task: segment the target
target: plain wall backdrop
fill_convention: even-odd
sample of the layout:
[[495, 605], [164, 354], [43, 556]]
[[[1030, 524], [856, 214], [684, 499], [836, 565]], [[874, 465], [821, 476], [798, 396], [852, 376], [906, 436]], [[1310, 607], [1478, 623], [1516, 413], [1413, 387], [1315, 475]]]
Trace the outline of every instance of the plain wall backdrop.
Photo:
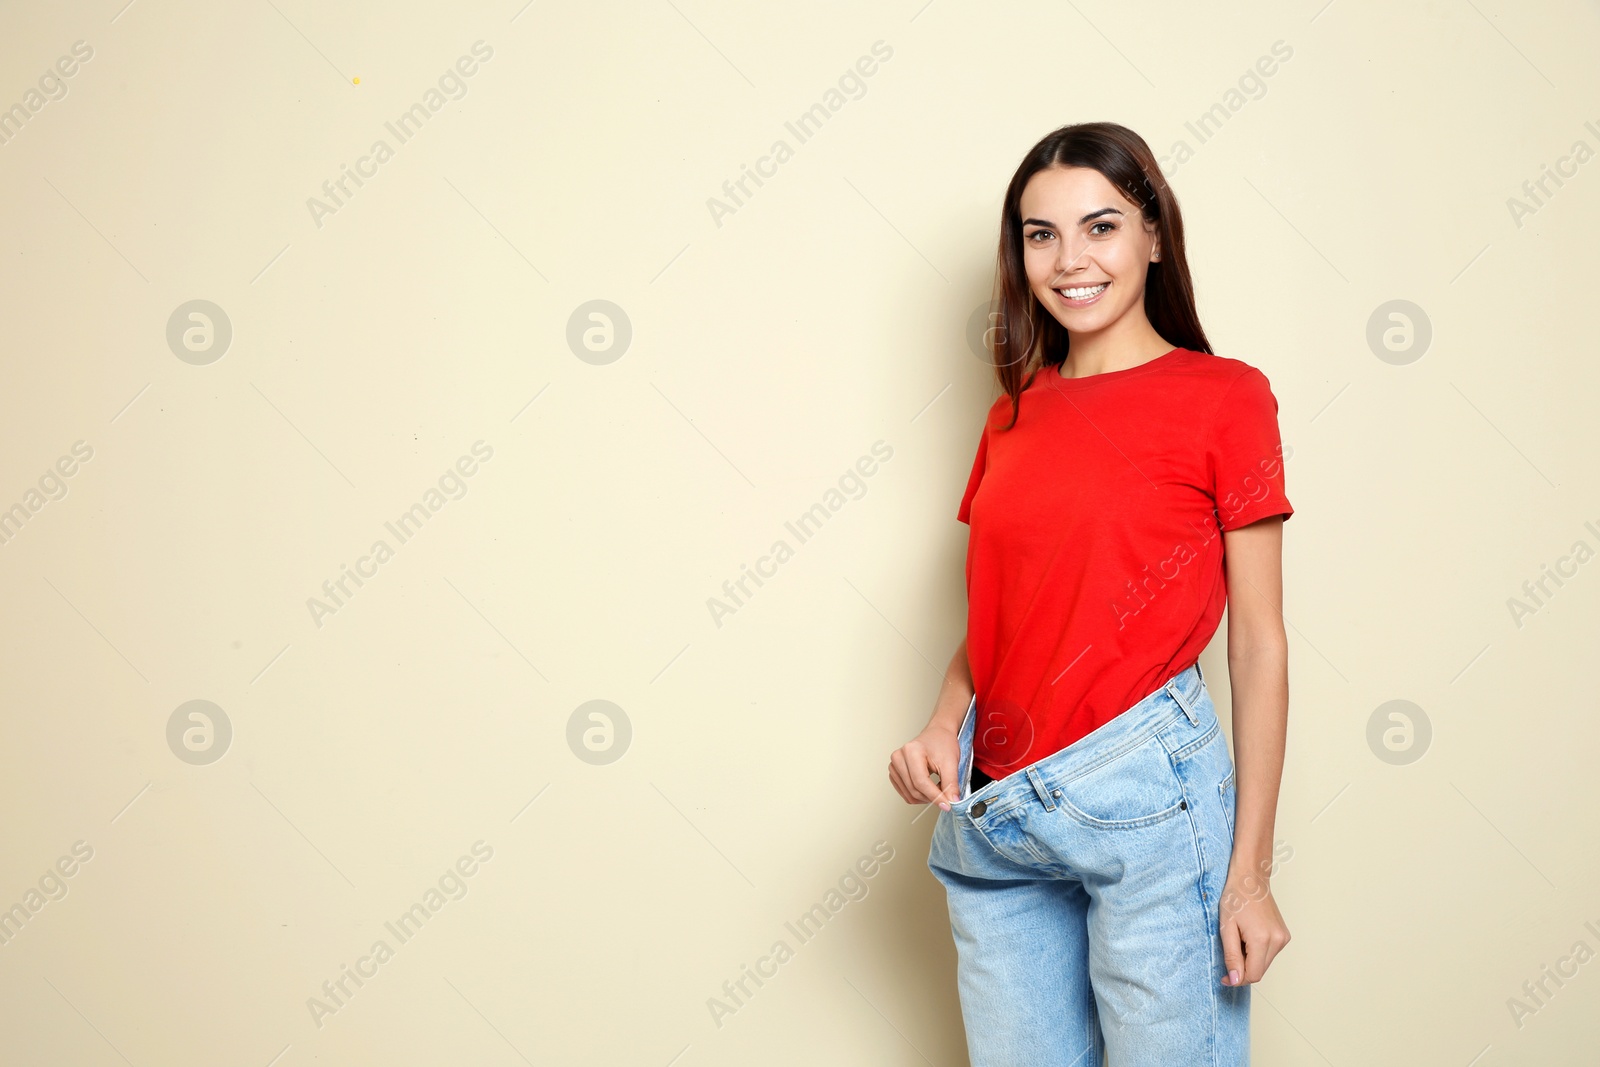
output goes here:
[[[1278, 399], [1294, 518], [1284, 528], [1291, 715], [1273, 887], [1294, 939], [1253, 992], [1254, 1062], [1272, 1067], [1585, 1063], [1600, 1035], [1600, 897], [1593, 827], [1600, 493], [1592, 305], [1600, 195], [1599, 13], [1593, 3], [1424, 2], [735, 4], [720, 0], [402, 5], [100, 0], [86, 5], [11, 5], [0, 18], [0, 351], [0, 593], [5, 603], [0, 684], [0, 1059], [9, 1064], [963, 1065], [966, 1061], [945, 898], [924, 864], [935, 810], [905, 806], [886, 781], [888, 754], [922, 728], [963, 625], [965, 528], [954, 517], [994, 386], [970, 325], [989, 295], [1002, 190], [1026, 148], [1060, 124], [1106, 119], [1131, 126], [1161, 155], [1184, 211], [1200, 313], [1216, 351], [1264, 370]], [[1224, 629], [1201, 661], [1229, 726]]]

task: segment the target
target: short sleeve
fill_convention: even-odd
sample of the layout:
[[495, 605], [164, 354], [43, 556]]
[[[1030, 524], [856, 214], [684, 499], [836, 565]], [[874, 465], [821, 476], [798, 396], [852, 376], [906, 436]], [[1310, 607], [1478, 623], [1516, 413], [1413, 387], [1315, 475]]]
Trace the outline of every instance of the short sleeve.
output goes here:
[[1281, 440], [1277, 416], [1278, 406], [1265, 374], [1252, 366], [1237, 377], [1224, 394], [1213, 421], [1206, 445], [1211, 492], [1221, 530], [1234, 530], [1277, 514], [1288, 520], [1294, 510], [1287, 497]]
[[986, 420], [966, 489], [958, 509], [957, 517], [959, 521], [970, 525], [970, 512], [972, 503], [986, 468], [986, 460], [989, 435], [989, 428]]

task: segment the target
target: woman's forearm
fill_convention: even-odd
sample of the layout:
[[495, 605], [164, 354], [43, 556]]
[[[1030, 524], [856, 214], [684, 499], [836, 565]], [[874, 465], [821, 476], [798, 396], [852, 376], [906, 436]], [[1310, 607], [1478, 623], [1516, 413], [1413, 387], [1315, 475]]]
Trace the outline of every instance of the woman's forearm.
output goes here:
[[1228, 656], [1232, 703], [1232, 729], [1235, 752], [1236, 813], [1233, 864], [1265, 878], [1271, 874], [1275, 818], [1286, 745], [1288, 694], [1286, 641], [1250, 645], [1236, 653], [1231, 647]]
[[967, 642], [964, 636], [950, 662], [944, 677], [934, 710], [925, 729], [947, 729], [952, 733], [959, 733], [962, 722], [975, 691], [967, 654]]

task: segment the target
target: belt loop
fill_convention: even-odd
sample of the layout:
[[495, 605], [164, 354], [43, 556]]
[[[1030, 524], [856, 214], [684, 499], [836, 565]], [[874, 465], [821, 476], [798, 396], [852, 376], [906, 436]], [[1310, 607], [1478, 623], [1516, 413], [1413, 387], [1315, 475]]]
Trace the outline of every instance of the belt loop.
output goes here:
[[1026, 773], [1036, 792], [1044, 804], [1047, 811], [1055, 811], [1055, 805], [1041, 776], [1035, 766], [1030, 766]]
[[1182, 709], [1192, 725], [1197, 726], [1199, 722], [1198, 714], [1190, 704], [1189, 699], [1182, 692], [1177, 680], [1182, 677], [1182, 672], [1168, 682], [1165, 688]]

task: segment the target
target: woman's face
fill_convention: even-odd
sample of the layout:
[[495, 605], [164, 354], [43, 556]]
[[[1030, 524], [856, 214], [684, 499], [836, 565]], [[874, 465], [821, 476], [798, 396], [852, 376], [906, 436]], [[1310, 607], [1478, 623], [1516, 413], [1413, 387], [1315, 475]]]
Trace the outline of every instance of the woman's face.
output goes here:
[[1138, 207], [1123, 196], [1097, 169], [1082, 167], [1050, 167], [1033, 175], [1020, 198], [1024, 263], [1032, 294], [1072, 334], [1092, 334], [1121, 319], [1132, 308], [1142, 312], [1148, 264], [1159, 256], [1154, 226], [1145, 222]]

